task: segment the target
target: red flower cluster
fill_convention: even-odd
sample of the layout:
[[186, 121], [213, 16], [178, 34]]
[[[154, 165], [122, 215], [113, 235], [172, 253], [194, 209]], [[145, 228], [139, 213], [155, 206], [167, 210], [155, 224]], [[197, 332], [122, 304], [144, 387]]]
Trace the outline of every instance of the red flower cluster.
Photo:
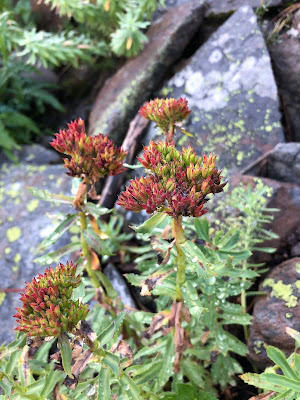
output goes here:
[[113, 143], [108, 137], [101, 134], [94, 136], [87, 136], [85, 130], [85, 125], [83, 119], [79, 119], [70, 123], [67, 130], [60, 130], [51, 144], [57, 151], [69, 155], [71, 159], [64, 159], [65, 166], [69, 171], [68, 175], [75, 177], [87, 177], [91, 182], [95, 182], [100, 178], [106, 175], [115, 175], [121, 172], [124, 159], [127, 153]]
[[140, 108], [139, 113], [144, 118], [154, 121], [164, 132], [168, 131], [171, 125], [175, 125], [176, 123], [180, 123], [187, 118], [191, 111], [188, 108], [188, 103], [186, 99], [180, 98], [178, 100], [173, 98], [163, 99], [158, 99], [158, 98], [145, 104]]
[[191, 147], [183, 148], [181, 152], [175, 149], [174, 143], [163, 142], [161, 141], [157, 143], [151, 141], [148, 147], [144, 148], [143, 158], [138, 160], [147, 169], [148, 175], [139, 179], [131, 180], [125, 192], [121, 193], [117, 203], [127, 209], [132, 211], [139, 212], [144, 209], [149, 214], [156, 212], [165, 212], [172, 217], [187, 216], [199, 217], [206, 212], [203, 207], [206, 201], [207, 194], [221, 192], [226, 183], [221, 183], [221, 171], [218, 171], [215, 167], [216, 156], [210, 155], [207, 159], [206, 154], [199, 158]]
[[86, 318], [89, 307], [71, 299], [73, 289], [79, 286], [80, 282], [80, 275], [76, 276], [76, 265], [67, 262], [65, 266], [62, 264], [57, 265], [55, 271], [51, 268], [47, 269], [43, 275], [39, 274], [37, 278], [34, 278], [32, 282], [27, 284], [25, 291], [20, 298], [23, 303], [23, 308], [17, 308], [18, 313], [14, 315], [19, 325], [16, 330], [27, 332], [29, 336], [38, 336], [42, 337], [51, 336], [59, 336], [65, 332], [71, 332], [76, 326], [78, 322]]

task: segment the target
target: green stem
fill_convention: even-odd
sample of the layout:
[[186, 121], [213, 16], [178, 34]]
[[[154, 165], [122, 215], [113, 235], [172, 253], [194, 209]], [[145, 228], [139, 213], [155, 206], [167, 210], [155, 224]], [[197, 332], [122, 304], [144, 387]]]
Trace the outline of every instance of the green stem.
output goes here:
[[176, 279], [175, 300], [180, 302], [183, 298], [181, 288], [185, 281], [185, 267], [186, 269], [185, 255], [182, 249], [181, 245], [185, 242], [184, 231], [182, 225], [182, 218], [180, 215], [177, 219], [173, 218], [173, 231], [177, 252], [177, 275]]
[[99, 281], [95, 273], [92, 268], [91, 260], [92, 260], [90, 251], [89, 246], [85, 239], [84, 238], [83, 231], [88, 228], [87, 227], [87, 219], [85, 213], [81, 211], [80, 213], [79, 211], [81, 230], [81, 243], [83, 256], [84, 256], [86, 260], [86, 264], [85, 267], [88, 274], [94, 287], [98, 288], [100, 285]]

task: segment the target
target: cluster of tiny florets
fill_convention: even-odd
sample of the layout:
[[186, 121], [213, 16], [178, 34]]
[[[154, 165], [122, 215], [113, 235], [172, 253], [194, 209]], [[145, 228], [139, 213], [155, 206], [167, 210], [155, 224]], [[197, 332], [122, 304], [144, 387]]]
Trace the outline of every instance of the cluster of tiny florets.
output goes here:
[[80, 119], [70, 123], [67, 130], [60, 130], [51, 144], [56, 150], [70, 156], [70, 158], [64, 159], [65, 167], [70, 171], [66, 174], [76, 177], [86, 177], [92, 182], [96, 182], [98, 179], [107, 175], [115, 175], [119, 173], [124, 169], [122, 167], [126, 154], [123, 150], [114, 144], [108, 137], [101, 134], [94, 136], [86, 136], [84, 120]]
[[163, 99], [157, 98], [145, 104], [140, 108], [139, 113], [144, 118], [154, 121], [164, 132], [168, 131], [171, 125], [175, 125], [176, 123], [180, 123], [187, 118], [191, 111], [188, 108], [188, 103], [186, 99], [180, 98], [178, 100], [173, 98]]
[[151, 141], [148, 147], [144, 147], [143, 157], [139, 159], [140, 163], [145, 167], [148, 173], [145, 177], [137, 178], [131, 180], [129, 185], [126, 189], [120, 196], [117, 203], [127, 209], [132, 211], [139, 212], [144, 209], [149, 214], [156, 212], [164, 212], [175, 218], [182, 216], [188, 216], [199, 217], [207, 211], [202, 208], [207, 200], [206, 196], [210, 193], [217, 193], [222, 191], [226, 183], [221, 183], [221, 171], [218, 171], [215, 167], [216, 156], [211, 155], [207, 158], [206, 154], [199, 158], [191, 147], [185, 148], [183, 146], [182, 151], [176, 150], [174, 143], [164, 142], [161, 141], [157, 143]]
[[38, 277], [33, 279], [31, 283], [27, 283], [25, 291], [20, 298], [23, 303], [23, 307], [17, 308], [17, 312], [14, 316], [17, 320], [18, 326], [16, 330], [25, 332], [30, 336], [38, 336], [40, 337], [53, 336], [59, 337], [63, 332], [70, 332], [75, 328], [78, 323], [86, 318], [88, 311], [88, 306], [81, 304], [79, 300], [75, 301], [71, 299], [73, 289], [79, 286], [80, 282], [80, 275], [76, 276], [76, 265], [67, 262], [66, 265], [60, 264], [56, 266], [55, 270], [51, 268], [47, 269], [44, 274], [39, 274]]

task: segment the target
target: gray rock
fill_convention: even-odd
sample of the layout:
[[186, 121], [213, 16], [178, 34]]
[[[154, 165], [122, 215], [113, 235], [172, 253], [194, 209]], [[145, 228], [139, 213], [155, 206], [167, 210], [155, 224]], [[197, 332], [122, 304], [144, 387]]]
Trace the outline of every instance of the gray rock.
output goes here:
[[[190, 138], [180, 133], [177, 134], [179, 145], [191, 145], [199, 155], [204, 151], [208, 153], [213, 152], [218, 154], [218, 166], [227, 168], [233, 173], [244, 167], [271, 149], [278, 143], [283, 141], [283, 133], [280, 122], [279, 105], [276, 86], [272, 71], [270, 60], [262, 35], [257, 24], [257, 19], [250, 6], [244, 6], [232, 15], [210, 38], [194, 55], [189, 63], [171, 79], [161, 91], [161, 95], [178, 98], [181, 96], [187, 98], [192, 112], [183, 127], [195, 136]], [[143, 143], [148, 143], [150, 139], [158, 139], [153, 124]]]
[[[29, 282], [38, 273], [43, 273], [47, 265], [42, 265], [32, 262], [37, 255], [35, 253], [38, 246], [47, 235], [52, 232], [55, 226], [47, 216], [47, 212], [54, 215], [60, 212], [73, 213], [73, 208], [66, 205], [60, 206], [35, 198], [26, 190], [26, 186], [44, 189], [50, 192], [70, 195], [72, 179], [64, 174], [65, 170], [62, 165], [34, 165], [27, 163], [18, 164], [2, 164], [0, 171], [0, 199], [1, 203], [0, 214], [0, 234], [2, 239], [0, 243], [0, 252], [1, 288], [10, 289], [21, 289], [25, 287], [25, 282]], [[19, 293], [7, 293], [6, 297], [1, 291], [0, 297], [3, 302], [0, 308], [0, 320], [6, 324], [0, 324], [0, 344], [5, 340], [10, 341], [14, 338], [15, 319], [12, 317], [15, 313], [14, 307], [20, 306]], [[50, 249], [51, 251], [67, 244], [69, 240], [65, 236]]]
[[300, 141], [300, 39], [293, 37], [287, 33], [284, 33], [279, 36], [275, 43], [269, 45], [269, 49], [273, 63], [279, 90], [282, 100], [283, 110], [285, 117], [289, 139], [295, 141]]
[[[39, 144], [34, 144], [30, 145], [24, 145], [18, 150], [12, 150], [13, 155], [17, 158], [18, 162], [24, 162], [32, 164], [40, 165], [51, 164], [56, 164], [61, 163], [62, 160], [60, 156], [57, 152], [53, 150], [47, 149], [43, 146]], [[1, 152], [0, 157], [0, 165], [6, 162], [10, 162], [10, 161], [5, 154]]]
[[[207, 0], [208, 8], [206, 14], [208, 16], [224, 14], [230, 13], [237, 10], [242, 6], [247, 5], [255, 9], [256, 8], [261, 7], [263, 1], [259, 0]], [[268, 8], [277, 6], [282, 4], [284, 2], [281, 0], [271, 0], [266, 2]]]
[[266, 296], [258, 296], [254, 306], [252, 323], [250, 329], [250, 336], [248, 341], [249, 357], [256, 365], [263, 369], [272, 364], [266, 353], [266, 347], [270, 345], [278, 347], [288, 356], [295, 350], [295, 341], [284, 331], [287, 326], [299, 331], [300, 327], [299, 310], [300, 312], [300, 258], [292, 258], [277, 266], [271, 270], [261, 284], [259, 289], [266, 292]]
[[204, 6], [202, 1], [193, 0], [178, 7], [173, 7], [152, 25], [147, 34], [149, 41], [140, 55], [127, 61], [125, 65], [113, 76], [107, 81], [99, 93], [90, 115], [89, 122], [89, 134], [98, 134], [99, 132], [107, 134], [116, 142], [120, 143], [127, 129], [129, 123], [135, 115], [142, 103], [146, 101], [152, 92], [157, 89], [164, 75], [172, 63], [178, 59], [191, 38], [200, 26], [204, 12]]
[[105, 276], [109, 279], [113, 287], [118, 293], [123, 304], [134, 308], [138, 308], [137, 307], [132, 297], [125, 281], [121, 274], [113, 264], [109, 263], [105, 268], [103, 272], [104, 272]]
[[300, 143], [295, 143], [292, 142], [288, 143], [282, 143], [277, 145], [271, 153], [268, 158], [267, 165], [267, 176], [274, 179], [285, 182], [289, 182], [294, 183], [300, 185]]

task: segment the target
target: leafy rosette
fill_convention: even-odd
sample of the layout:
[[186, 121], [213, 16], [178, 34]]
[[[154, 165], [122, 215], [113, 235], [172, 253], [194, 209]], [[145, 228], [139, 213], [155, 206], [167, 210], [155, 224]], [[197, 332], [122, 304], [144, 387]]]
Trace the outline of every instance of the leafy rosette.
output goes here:
[[117, 146], [106, 136], [101, 134], [94, 136], [86, 136], [84, 120], [80, 119], [70, 123], [67, 130], [60, 130], [51, 144], [57, 151], [70, 156], [70, 158], [64, 159], [65, 166], [69, 171], [67, 174], [74, 177], [85, 177], [91, 182], [95, 183], [98, 179], [108, 175], [116, 175], [123, 171], [123, 162], [127, 153]]
[[160, 129], [161, 128], [165, 133], [169, 130], [171, 126], [178, 124], [182, 124], [180, 123], [187, 118], [191, 111], [188, 108], [188, 103], [186, 99], [180, 98], [178, 100], [173, 98], [161, 99], [157, 98], [145, 104], [140, 108], [139, 113], [144, 118], [154, 121]]
[[199, 217], [207, 211], [202, 208], [207, 201], [206, 196], [210, 193], [214, 194], [222, 191], [226, 183], [221, 183], [221, 172], [215, 168], [216, 157], [211, 154], [208, 156], [198, 157], [191, 147], [185, 148], [183, 146], [182, 151], [177, 151], [173, 143], [163, 142], [161, 141], [157, 143], [151, 141], [148, 147], [144, 148], [143, 158], [139, 158], [140, 163], [145, 167], [148, 173], [145, 177], [137, 178], [131, 180], [129, 185], [124, 192], [120, 195], [117, 203], [127, 209], [132, 211], [139, 212], [144, 209], [149, 214], [156, 212], [164, 212], [177, 219], [180, 216], [188, 216]]
[[73, 289], [79, 286], [80, 282], [80, 275], [76, 276], [76, 265], [67, 262], [66, 265], [60, 264], [56, 266], [55, 270], [51, 268], [46, 269], [45, 274], [39, 274], [38, 277], [33, 279], [31, 283], [27, 283], [25, 290], [20, 299], [23, 303], [23, 308], [17, 308], [17, 312], [14, 316], [17, 320], [18, 325], [16, 329], [20, 331], [25, 332], [30, 336], [38, 336], [40, 337], [53, 336], [59, 337], [63, 332], [71, 332], [79, 322], [85, 319], [88, 313], [88, 306], [80, 303], [79, 300], [75, 301], [71, 299]]

